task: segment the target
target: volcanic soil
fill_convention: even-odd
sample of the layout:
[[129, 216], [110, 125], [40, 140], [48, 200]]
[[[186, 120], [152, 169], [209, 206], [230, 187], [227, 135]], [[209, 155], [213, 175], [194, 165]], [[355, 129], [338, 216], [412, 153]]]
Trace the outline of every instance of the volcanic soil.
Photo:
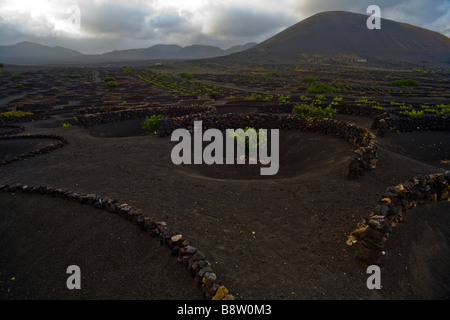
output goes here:
[[[434, 173], [449, 169], [450, 137], [447, 133], [408, 133], [378, 137], [378, 167], [356, 181], [346, 178], [348, 164], [353, 150], [352, 146], [339, 137], [311, 133], [282, 131], [280, 135], [280, 175], [261, 179], [258, 172], [247, 165], [241, 167], [173, 165], [170, 155], [174, 143], [167, 138], [145, 135], [136, 129], [138, 122], [132, 121], [97, 126], [90, 129], [75, 126], [64, 128], [57, 125], [65, 120], [63, 113], [48, 120], [23, 123], [26, 129], [22, 134], [55, 134], [64, 136], [70, 143], [52, 152], [8, 164], [0, 169], [0, 184], [46, 185], [110, 197], [142, 209], [147, 214], [164, 221], [175, 231], [179, 232], [205, 253], [220, 281], [238, 299], [448, 299], [450, 292], [449, 266], [450, 202], [434, 203], [417, 207], [407, 212], [404, 221], [395, 227], [387, 242], [381, 266], [381, 290], [369, 290], [366, 285], [368, 275], [356, 258], [357, 246], [347, 246], [346, 239], [360, 221], [368, 215], [385, 189], [420, 174]], [[166, 247], [161, 246], [143, 230], [118, 216], [84, 205], [44, 195], [0, 193], [0, 293], [2, 299], [203, 299], [202, 292]], [[68, 290], [66, 286], [66, 268], [71, 264], [79, 265], [82, 275], [82, 290]], [[30, 149], [30, 140], [16, 139], [13, 151], [8, 140], [0, 140], [0, 158], [10, 157], [6, 153], [24, 153]], [[367, 124], [366, 118], [348, 117], [351, 121]]]

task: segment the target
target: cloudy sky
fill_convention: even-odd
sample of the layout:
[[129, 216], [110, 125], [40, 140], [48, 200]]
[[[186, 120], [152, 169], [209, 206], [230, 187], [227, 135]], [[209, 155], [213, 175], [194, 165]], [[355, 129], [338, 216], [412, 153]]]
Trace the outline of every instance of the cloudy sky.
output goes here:
[[52, 46], [59, 45], [88, 54], [108, 52], [114, 50], [149, 47], [156, 44], [177, 44], [184, 46], [195, 44], [213, 45], [225, 49], [233, 45], [251, 42], [261, 42], [290, 26], [314, 14], [325, 11], [342, 10], [366, 14], [366, 10], [369, 5], [376, 4], [381, 8], [382, 17], [412, 24], [436, 31], [450, 37], [450, 0], [248, 0], [84, 0], [0, 0], [0, 45], [14, 44], [23, 41], [31, 41]]

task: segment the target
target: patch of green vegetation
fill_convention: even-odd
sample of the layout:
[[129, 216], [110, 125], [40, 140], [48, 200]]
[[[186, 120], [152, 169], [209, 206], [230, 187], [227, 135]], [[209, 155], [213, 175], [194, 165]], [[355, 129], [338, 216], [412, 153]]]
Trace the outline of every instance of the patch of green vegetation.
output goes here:
[[75, 79], [83, 77], [79, 74], [66, 74], [66, 77], [71, 79]]
[[337, 88], [333, 86], [321, 83], [320, 84], [316, 84], [316, 85], [307, 89], [306, 92], [311, 93], [318, 93], [335, 92], [340, 92], [340, 89]]
[[306, 77], [302, 79], [302, 82], [305, 83], [313, 83], [318, 81], [320, 80], [316, 77], [310, 76], [311, 77]]
[[[267, 138], [263, 131], [260, 132], [260, 131], [252, 127], [251, 127], [246, 126], [243, 130], [243, 131], [236, 130], [232, 132], [227, 133], [233, 138], [235, 142], [240, 143], [244, 142], [245, 148], [245, 155], [246, 159], [248, 159], [250, 155], [250, 148], [265, 147], [267, 142]], [[251, 129], [254, 130], [256, 134], [257, 135], [254, 135], [252, 140], [248, 135], [245, 135], [246, 132]]]
[[299, 97], [301, 101], [310, 101], [311, 99], [312, 98], [303, 95]]
[[436, 113], [439, 115], [450, 114], [450, 105], [440, 104], [439, 104], [434, 107], [438, 110], [437, 111]]
[[412, 109], [410, 110], [405, 110], [401, 112], [401, 114], [409, 116], [417, 117], [418, 116], [422, 116], [424, 114], [424, 110], [418, 110]]
[[435, 105], [434, 107], [426, 105], [421, 105], [421, 109], [426, 112], [431, 113], [433, 113], [437, 115], [443, 115], [450, 114], [450, 105], [442, 104], [437, 104], [439, 105]]
[[64, 122], [61, 124], [62, 126], [63, 127], [65, 128], [66, 127], [71, 127], [72, 125], [72, 124], [68, 122]]
[[264, 98], [263, 97], [262, 94], [252, 93], [248, 94], [250, 95], [245, 96], [245, 98], [243, 99], [250, 101], [260, 100]]
[[7, 75], [11, 76], [12, 74], [12, 72], [7, 70], [3, 70], [5, 71], [1, 71], [0, 74], [1, 75]]
[[411, 105], [407, 105], [404, 103], [403, 102], [400, 106], [400, 109], [405, 110], [412, 110], [413, 108], [413, 106]]
[[12, 80], [21, 79], [25, 78], [25, 76], [20, 74], [14, 74], [16, 75], [11, 75], [10, 78]]
[[264, 75], [271, 77], [278, 77], [279, 76], [278, 73], [274, 72], [268, 72]]
[[356, 98], [355, 103], [359, 106], [366, 107], [370, 107], [375, 109], [384, 110], [385, 110], [385, 107], [380, 106], [380, 104], [378, 101], [374, 100], [370, 97], [366, 96], [364, 96], [357, 99]]
[[409, 79], [400, 79], [391, 82], [388, 84], [395, 86], [410, 86], [408, 87], [420, 86], [420, 84], [417, 80]]
[[34, 115], [35, 114], [31, 112], [17, 111], [8, 111], [6, 112], [0, 113], [0, 120], [5, 120], [30, 116]]
[[24, 85], [22, 83], [18, 83], [14, 86], [17, 88], [24, 88]]
[[187, 72], [183, 72], [180, 74], [181, 78], [183, 78], [189, 80], [193, 79], [194, 77], [195, 76], [191, 73]]
[[164, 119], [168, 117], [161, 115], [153, 115], [151, 116], [147, 116], [143, 123], [141, 123], [141, 126], [148, 135], [154, 135], [158, 134], [159, 122], [160, 119]]
[[337, 110], [333, 108], [332, 109], [332, 105], [327, 106], [326, 108], [322, 108], [314, 105], [315, 104], [298, 104], [293, 107], [293, 113], [296, 114], [312, 117], [328, 118], [332, 118], [337, 112]]
[[116, 81], [116, 78], [114, 77], [107, 77], [103, 78], [103, 81], [106, 83], [112, 81]]
[[291, 98], [291, 96], [289, 95], [283, 96], [285, 95], [282, 95], [278, 96], [278, 102], [285, 103], [289, 103]]
[[118, 82], [114, 81], [107, 81], [105, 84], [106, 86], [110, 88], [114, 88], [118, 86], [119, 84]]

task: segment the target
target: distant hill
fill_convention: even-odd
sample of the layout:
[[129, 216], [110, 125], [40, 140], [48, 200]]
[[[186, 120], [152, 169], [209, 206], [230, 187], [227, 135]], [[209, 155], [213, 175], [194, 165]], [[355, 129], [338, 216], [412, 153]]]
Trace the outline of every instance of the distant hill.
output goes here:
[[4, 46], [0, 46], [0, 62], [7, 63], [18, 63], [35, 64], [55, 62], [56, 63], [74, 61], [83, 57], [85, 55], [77, 51], [57, 46], [53, 47], [46, 46], [27, 41], [25, 41], [14, 45]]
[[118, 50], [104, 54], [101, 56], [109, 59], [128, 60], [153, 60], [176, 59], [201, 59], [224, 56], [230, 54], [239, 52], [253, 47], [257, 43], [249, 43], [245, 45], [237, 45], [225, 50], [217, 47], [205, 45], [194, 45], [183, 47], [176, 45], [164, 45], [162, 44], [153, 46], [146, 49]]
[[26, 41], [14, 45], [0, 46], [0, 62], [15, 64], [49, 64], [72, 63], [83, 63], [104, 62], [125, 61], [182, 59], [186, 60], [195, 59], [202, 59], [223, 56], [251, 48], [255, 43], [234, 46], [226, 50], [217, 47], [204, 45], [194, 45], [183, 47], [176, 45], [157, 45], [144, 49], [117, 50], [103, 54], [93, 55], [86, 55], [77, 51], [57, 46], [52, 47]]
[[450, 59], [450, 39], [442, 34], [408, 24], [382, 19], [380, 30], [369, 30], [366, 25], [368, 15], [339, 11], [332, 11], [317, 14], [298, 23], [250, 49], [238, 54], [241, 58], [259, 60], [270, 60], [279, 63], [287, 63], [315, 57], [322, 57], [376, 60], [387, 60], [411, 62], [441, 62]]

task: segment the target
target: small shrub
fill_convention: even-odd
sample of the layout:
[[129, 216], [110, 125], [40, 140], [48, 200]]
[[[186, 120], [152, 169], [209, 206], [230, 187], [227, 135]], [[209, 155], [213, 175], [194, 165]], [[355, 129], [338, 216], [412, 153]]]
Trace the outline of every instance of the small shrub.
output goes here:
[[22, 83], [18, 83], [14, 86], [17, 88], [24, 88], [24, 85]]
[[411, 79], [399, 79], [401, 80], [397, 80], [390, 82], [390, 85], [397, 86], [407, 86], [411, 87], [416, 86], [420, 86], [420, 84], [418, 81]]
[[35, 114], [31, 112], [17, 111], [9, 111], [7, 112], [0, 113], [0, 120], [5, 120], [9, 119], [25, 117], [26, 116], [31, 116]]
[[118, 82], [114, 81], [107, 81], [105, 85], [110, 88], [114, 88], [118, 86], [119, 85]]
[[74, 79], [81, 78], [81, 75], [79, 74], [67, 74], [66, 76], [67, 78]]
[[422, 105], [421, 108], [423, 111], [436, 114], [437, 115], [443, 115], [450, 114], [450, 105], [440, 104], [438, 104], [434, 106], [434, 107], [426, 105]]
[[298, 104], [293, 107], [293, 113], [296, 114], [312, 117], [329, 118], [333, 117], [337, 112], [337, 110], [333, 108], [332, 109], [332, 105], [330, 105], [325, 108], [318, 107], [313, 105], [314, 104]]
[[263, 99], [263, 96], [260, 94], [254, 93], [250, 93], [252, 94], [248, 95], [243, 99], [247, 100], [252, 101], [260, 99]]
[[[248, 126], [243, 129], [243, 133], [242, 131], [236, 131], [232, 133], [229, 133], [232, 138], [234, 138], [234, 142], [240, 143], [244, 142], [245, 148], [245, 158], [249, 160], [250, 152], [250, 148], [252, 148], [265, 147], [267, 142], [267, 138], [263, 131], [262, 132], [252, 127], [248, 127]], [[250, 129], [251, 129], [255, 130], [256, 136], [255, 135], [255, 140], [250, 140], [250, 137], [245, 135], [246, 134], [241, 134], [246, 132]]]
[[305, 83], [313, 83], [318, 81], [320, 80], [316, 77], [310, 76], [312, 77], [306, 77], [302, 79], [302, 82]]
[[25, 76], [20, 74], [15, 74], [17, 75], [11, 75], [10, 78], [12, 80], [21, 79], [25, 78]]
[[413, 108], [413, 106], [411, 105], [407, 105], [404, 103], [403, 102], [400, 106], [400, 109], [405, 110], [412, 110]]
[[435, 106], [437, 110], [437, 114], [439, 115], [450, 114], [450, 105], [440, 104]]
[[70, 127], [73, 125], [71, 123], [67, 122], [63, 122], [62, 124], [62, 128], [63, 126], [64, 128], [66, 127]]
[[147, 116], [143, 123], [141, 123], [141, 126], [144, 131], [149, 135], [154, 135], [158, 133], [159, 124], [159, 120], [162, 119], [167, 118], [166, 116], [162, 115], [153, 115], [151, 116]]
[[180, 74], [181, 78], [183, 78], [189, 80], [193, 79], [194, 75], [190, 73], [186, 72], [184, 72]]
[[116, 80], [115, 77], [106, 77], [102, 80], [106, 83], [111, 81], [115, 81]]
[[380, 104], [378, 101], [374, 100], [370, 97], [366, 96], [363, 96], [358, 99], [355, 100], [356, 105], [358, 106], [367, 107], [371, 107], [375, 109], [384, 110], [385, 110], [385, 107], [380, 106]]
[[335, 92], [340, 92], [340, 89], [337, 88], [326, 84], [316, 84], [316, 85], [307, 89], [306, 92], [311, 93], [318, 93]]
[[424, 110], [419, 110], [421, 111], [413, 109], [411, 110], [405, 110], [401, 112], [401, 114], [414, 117], [421, 116], [424, 114]]
[[282, 103], [289, 103], [289, 102], [291, 98], [291, 96], [289, 95], [283, 96], [285, 95], [281, 95], [279, 96], [278, 97], [278, 101]]

